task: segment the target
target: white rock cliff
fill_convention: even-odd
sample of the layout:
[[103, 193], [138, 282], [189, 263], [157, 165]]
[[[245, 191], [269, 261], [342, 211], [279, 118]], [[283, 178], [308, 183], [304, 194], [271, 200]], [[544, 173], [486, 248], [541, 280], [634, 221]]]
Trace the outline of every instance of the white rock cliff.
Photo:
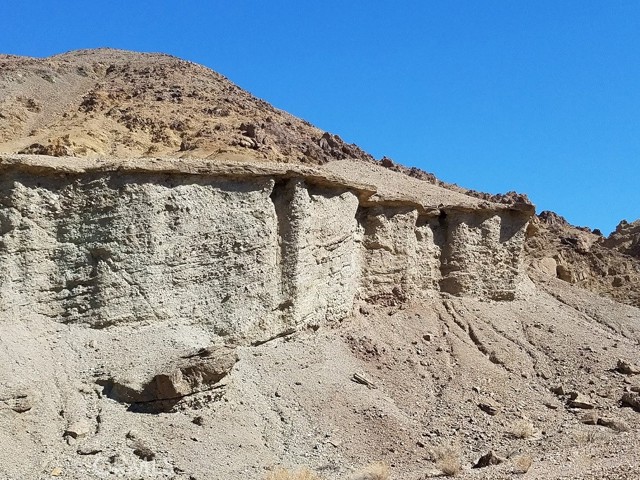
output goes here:
[[34, 311], [62, 322], [82, 323], [98, 328], [118, 324], [180, 318], [203, 325], [217, 335], [247, 342], [262, 341], [293, 329], [347, 318], [357, 301], [377, 301], [423, 295], [440, 291], [462, 296], [479, 296], [494, 299], [514, 299], [527, 281], [522, 268], [523, 239], [531, 210], [480, 202], [427, 208], [409, 197], [389, 199], [377, 195], [375, 188], [315, 169], [296, 167], [269, 167], [246, 164], [186, 164], [170, 160], [102, 163], [88, 160], [12, 156], [2, 158], [0, 222], [0, 309], [17, 316]]

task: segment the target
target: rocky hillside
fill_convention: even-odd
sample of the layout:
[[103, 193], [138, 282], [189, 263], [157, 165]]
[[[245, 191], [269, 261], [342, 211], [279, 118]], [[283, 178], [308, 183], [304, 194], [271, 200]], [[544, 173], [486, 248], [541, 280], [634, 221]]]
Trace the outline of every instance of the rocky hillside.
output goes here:
[[640, 259], [640, 219], [630, 223], [624, 220], [616, 227], [616, 229], [604, 242], [604, 246], [618, 251], [624, 254]]
[[212, 70], [171, 56], [104, 49], [73, 52], [44, 59], [0, 55], [0, 152], [91, 157], [122, 157], [163, 156], [204, 158], [247, 159], [321, 164], [333, 159], [354, 158], [371, 162], [371, 157], [354, 145], [348, 145], [338, 137], [322, 131], [254, 97]]
[[281, 480], [278, 468], [309, 468], [325, 480], [422, 480], [449, 474], [472, 479], [640, 479], [640, 389], [637, 224], [622, 224], [608, 240], [546, 211], [537, 216], [527, 197], [512, 193], [494, 196], [443, 185], [428, 174], [385, 159], [378, 163], [360, 149], [262, 102], [210, 70], [168, 56], [103, 50], [74, 52], [46, 59], [0, 57], [0, 479], [71, 479]]
[[555, 277], [580, 287], [631, 305], [640, 306], [640, 258], [638, 251], [640, 233], [638, 221], [630, 224], [623, 221], [609, 238], [605, 238], [598, 232], [593, 232], [586, 228], [578, 228], [571, 225], [563, 218], [552, 212], [543, 212], [530, 223], [526, 248], [530, 273], [534, 281], [544, 281], [550, 277]]

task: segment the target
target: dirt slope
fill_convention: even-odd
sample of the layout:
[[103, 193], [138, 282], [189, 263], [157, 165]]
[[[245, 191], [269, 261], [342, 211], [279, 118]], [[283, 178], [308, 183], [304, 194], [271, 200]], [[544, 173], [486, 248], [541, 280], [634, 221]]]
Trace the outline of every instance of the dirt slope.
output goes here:
[[[358, 315], [331, 326], [296, 333], [258, 346], [237, 347], [238, 363], [216, 388], [187, 396], [165, 413], [145, 413], [102, 387], [104, 378], [115, 371], [137, 370], [159, 365], [163, 357], [191, 355], [210, 340], [202, 326], [170, 321], [95, 330], [72, 324], [65, 325], [36, 317], [19, 322], [3, 319], [3, 348], [8, 354], [2, 366], [0, 384], [13, 387], [10, 394], [3, 390], [0, 418], [0, 468], [5, 478], [45, 478], [55, 471], [68, 479], [114, 478], [262, 479], [277, 465], [310, 467], [328, 479], [346, 479], [370, 461], [381, 460], [391, 465], [394, 479], [417, 480], [440, 475], [435, 453], [442, 447], [452, 447], [452, 458], [462, 464], [461, 478], [513, 478], [523, 456], [534, 461], [525, 478], [552, 479], [605, 478], [625, 479], [640, 476], [638, 413], [620, 403], [624, 393], [640, 388], [640, 377], [616, 371], [618, 358], [634, 363], [640, 338], [640, 311], [593, 295], [552, 278], [528, 300], [495, 303], [474, 299], [446, 298], [388, 307], [363, 304]], [[475, 470], [469, 467], [490, 450], [506, 460], [501, 465]], [[572, 407], [572, 392], [580, 393], [581, 408]], [[605, 419], [610, 427], [583, 423]]]

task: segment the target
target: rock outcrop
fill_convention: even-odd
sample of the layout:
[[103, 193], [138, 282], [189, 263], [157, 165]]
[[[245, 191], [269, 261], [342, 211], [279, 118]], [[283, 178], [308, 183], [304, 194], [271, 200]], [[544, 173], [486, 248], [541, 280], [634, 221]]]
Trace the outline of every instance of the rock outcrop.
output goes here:
[[618, 301], [640, 307], [640, 260], [632, 255], [636, 239], [637, 222], [629, 224], [623, 221], [609, 238], [605, 238], [601, 235], [586, 228], [573, 227], [562, 217], [552, 212], [545, 211], [533, 218], [528, 227], [526, 246], [527, 263], [532, 277], [535, 281], [545, 282], [550, 278], [558, 278], [569, 283], [610, 297]]
[[515, 299], [527, 281], [522, 267], [525, 230], [533, 209], [482, 202], [414, 180], [419, 187], [435, 189], [455, 203], [427, 205], [429, 195], [389, 195], [329, 171], [310, 168], [163, 160], [99, 162], [66, 158], [8, 156], [0, 159], [2, 203], [0, 209], [0, 309], [18, 316], [24, 307], [62, 322], [83, 323], [98, 328], [120, 324], [182, 318], [206, 325], [215, 335], [258, 342], [299, 327], [315, 326], [347, 317], [358, 300], [377, 302], [389, 297], [426, 295], [436, 292], [500, 299]]
[[603, 242], [606, 247], [614, 249], [624, 254], [640, 259], [640, 219], [630, 223], [624, 220], [619, 223], [614, 232]]

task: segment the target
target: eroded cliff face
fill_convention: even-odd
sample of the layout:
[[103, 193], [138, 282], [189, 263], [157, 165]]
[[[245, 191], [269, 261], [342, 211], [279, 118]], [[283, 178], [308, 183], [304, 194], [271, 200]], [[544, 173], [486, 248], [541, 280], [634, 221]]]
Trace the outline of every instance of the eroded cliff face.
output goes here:
[[0, 308], [6, 315], [21, 316], [33, 311], [64, 323], [74, 322], [100, 328], [123, 323], [173, 319], [205, 325], [214, 334], [244, 342], [262, 341], [291, 330], [346, 318], [359, 300], [373, 302], [446, 292], [459, 295], [513, 300], [527, 280], [522, 270], [522, 246], [530, 212], [494, 205], [425, 207], [408, 199], [375, 199], [375, 187], [359, 185], [309, 169], [241, 167], [189, 168], [164, 164], [131, 167], [116, 162], [97, 168], [36, 157], [25, 163], [20, 157], [4, 158], [0, 183]]

